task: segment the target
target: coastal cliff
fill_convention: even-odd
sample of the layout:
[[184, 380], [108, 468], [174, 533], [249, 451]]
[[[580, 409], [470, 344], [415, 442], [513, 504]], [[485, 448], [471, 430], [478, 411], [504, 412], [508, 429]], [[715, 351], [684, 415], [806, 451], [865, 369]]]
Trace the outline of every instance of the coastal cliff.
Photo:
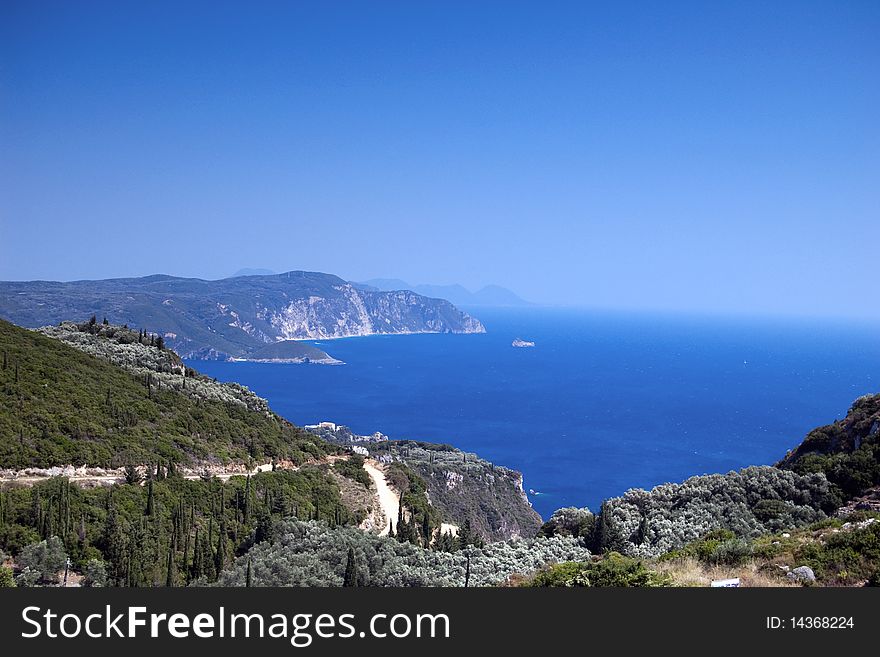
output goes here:
[[443, 521], [459, 526], [469, 523], [474, 533], [487, 541], [533, 537], [541, 525], [541, 518], [531, 505], [523, 489], [523, 478], [520, 472], [493, 464], [472, 453], [466, 453], [449, 445], [405, 440], [392, 440], [378, 432], [368, 436], [358, 436], [347, 427], [329, 422], [304, 427], [330, 443], [346, 446], [356, 452], [387, 464], [402, 463], [423, 481], [429, 502], [441, 514]]

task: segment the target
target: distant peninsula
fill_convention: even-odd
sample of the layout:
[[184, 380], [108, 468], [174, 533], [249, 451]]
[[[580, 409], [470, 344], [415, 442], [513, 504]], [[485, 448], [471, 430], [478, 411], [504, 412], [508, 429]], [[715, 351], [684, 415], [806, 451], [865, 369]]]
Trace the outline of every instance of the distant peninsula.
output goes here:
[[301, 363], [310, 364], [341, 365], [345, 363], [331, 356], [317, 347], [294, 340], [283, 340], [258, 349], [252, 352], [246, 358], [236, 358], [232, 360], [241, 361], [271, 363]]
[[409, 290], [430, 298], [442, 298], [460, 306], [499, 307], [520, 307], [533, 305], [510, 290], [497, 285], [487, 285], [474, 292], [458, 284], [442, 285], [424, 284], [412, 285], [400, 279], [391, 279], [377, 278], [354, 284], [363, 289], [381, 291]]
[[125, 325], [161, 335], [165, 343], [184, 358], [224, 360], [233, 359], [262, 359], [320, 363], [336, 361], [319, 349], [313, 352], [287, 345], [279, 348], [276, 343], [295, 340], [326, 339], [384, 334], [449, 333], [484, 333], [483, 324], [444, 299], [429, 298], [408, 290], [384, 291], [363, 289], [331, 274], [291, 270], [283, 274], [238, 276], [215, 281], [162, 275], [89, 281], [55, 282], [48, 281], [0, 282], [0, 316], [22, 326], [36, 328], [76, 318], [85, 319], [93, 315], [117, 325]]

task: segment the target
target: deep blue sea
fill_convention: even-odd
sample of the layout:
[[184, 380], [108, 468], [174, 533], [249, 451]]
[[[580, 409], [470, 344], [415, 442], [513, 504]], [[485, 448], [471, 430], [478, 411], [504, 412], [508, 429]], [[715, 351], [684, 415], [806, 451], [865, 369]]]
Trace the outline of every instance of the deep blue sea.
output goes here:
[[[753, 464], [773, 464], [810, 429], [843, 416], [855, 397], [880, 390], [880, 327], [815, 321], [675, 317], [531, 308], [527, 310], [470, 310], [488, 327], [485, 335], [374, 336], [313, 343], [346, 362], [344, 366], [207, 362], [192, 362], [194, 368], [222, 380], [238, 381], [268, 399], [274, 410], [298, 425], [327, 420], [348, 425], [357, 433], [383, 432], [393, 438], [447, 443], [523, 472], [533, 505], [545, 518], [556, 508], [573, 505], [597, 508], [601, 500], [634, 487], [647, 487], [704, 473], [723, 472]], [[537, 342], [535, 348], [513, 348], [510, 342], [517, 337]]]

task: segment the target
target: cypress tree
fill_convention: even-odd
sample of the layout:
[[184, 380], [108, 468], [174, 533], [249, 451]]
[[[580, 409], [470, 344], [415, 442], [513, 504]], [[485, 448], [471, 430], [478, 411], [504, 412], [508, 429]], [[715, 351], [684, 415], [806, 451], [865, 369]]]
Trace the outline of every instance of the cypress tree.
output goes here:
[[408, 541], [407, 532], [408, 526], [405, 520], [403, 503], [401, 499], [399, 503], [398, 519], [396, 527], [397, 527], [397, 540], [402, 543]]
[[155, 506], [153, 483], [153, 479], [151, 476], [148, 482], [148, 494], [146, 506], [145, 510], [144, 515], [148, 516], [152, 516], [154, 513], [154, 504]]
[[594, 551], [600, 553], [614, 551], [620, 551], [623, 546], [623, 540], [619, 529], [611, 522], [610, 518], [611, 514], [607, 501], [602, 504], [596, 529], [594, 540]]
[[463, 549], [473, 543], [472, 527], [469, 518], [466, 518], [458, 533], [458, 543], [459, 549]]
[[647, 541], [648, 533], [648, 522], [647, 515], [643, 512], [639, 526], [637, 532], [635, 539], [635, 545], [641, 545]]
[[272, 533], [272, 522], [271, 515], [263, 509], [258, 509], [257, 513], [256, 530], [255, 528], [254, 542], [259, 543], [269, 539]]
[[188, 530], [185, 535], [182, 568], [186, 581], [189, 582], [190, 574], [190, 567], [189, 563], [190, 555], [190, 544], [191, 536]]
[[203, 562], [204, 576], [208, 579], [212, 581], [215, 579], [215, 568], [216, 558], [210, 540], [202, 541], [203, 553]]
[[42, 531], [42, 505], [40, 497], [40, 492], [38, 488], [34, 487], [31, 493], [31, 516], [34, 520], [38, 530]]
[[136, 466], [130, 464], [125, 467], [125, 482], [128, 484], [135, 484], [139, 482], [141, 478], [140, 474], [137, 470]]
[[111, 578], [115, 584], [120, 584], [125, 575], [124, 565], [125, 547], [125, 539], [115, 507], [111, 503], [105, 522], [101, 539], [102, 549], [105, 559], [109, 562]]
[[252, 561], [250, 556], [247, 563], [246, 577], [246, 581], [245, 586], [250, 588], [252, 585]]
[[169, 548], [167, 558], [166, 573], [166, 580], [165, 587], [175, 587], [175, 576], [176, 566], [174, 556], [175, 548], [173, 539], [169, 544]]
[[216, 575], [219, 576], [225, 566], [226, 554], [226, 534], [225, 521], [221, 519], [220, 529], [218, 537], [216, 553], [215, 554], [215, 567]]
[[250, 515], [251, 484], [251, 477], [249, 473], [246, 479], [246, 483], [244, 495], [243, 508], [243, 521], [245, 524], [248, 523]]
[[419, 543], [419, 532], [415, 517], [415, 513], [413, 510], [410, 514], [409, 526], [408, 530], [409, 534], [409, 540], [411, 544], [418, 545]]
[[358, 585], [358, 574], [353, 547], [349, 547], [347, 557], [347, 561], [344, 576], [343, 587], [354, 587]]
[[203, 576], [204, 572], [203, 557], [203, 551], [200, 543], [198, 526], [196, 527], [194, 541], [194, 547], [193, 560], [191, 568], [191, 579], [197, 579]]

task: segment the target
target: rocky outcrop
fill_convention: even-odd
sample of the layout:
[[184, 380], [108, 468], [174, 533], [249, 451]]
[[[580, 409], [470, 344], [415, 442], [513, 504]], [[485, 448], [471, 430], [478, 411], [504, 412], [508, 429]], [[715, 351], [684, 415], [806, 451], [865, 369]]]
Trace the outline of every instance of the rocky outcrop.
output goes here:
[[294, 299], [281, 308], [264, 308], [258, 312], [258, 317], [274, 328], [277, 335], [286, 340], [307, 339], [326, 339], [383, 334], [435, 333], [474, 333], [485, 332], [479, 321], [457, 310], [446, 301], [428, 299], [410, 291], [384, 292], [372, 292], [360, 290], [347, 283], [333, 287], [334, 294]]
[[778, 467], [795, 468], [799, 462], [810, 456], [823, 456], [843, 454], [850, 454], [869, 444], [876, 444], [880, 435], [880, 394], [860, 396], [853, 404], [843, 419], [812, 430], [798, 446], [786, 454], [785, 458], [778, 463]]
[[159, 389], [173, 390], [194, 399], [231, 403], [265, 415], [269, 413], [268, 402], [240, 384], [233, 382], [220, 382], [187, 368], [176, 352], [152, 345], [147, 337], [141, 338], [140, 333], [129, 328], [111, 325], [63, 322], [56, 326], [48, 326], [37, 329], [39, 333], [60, 341], [85, 353], [122, 368], [141, 379], [150, 381]]

